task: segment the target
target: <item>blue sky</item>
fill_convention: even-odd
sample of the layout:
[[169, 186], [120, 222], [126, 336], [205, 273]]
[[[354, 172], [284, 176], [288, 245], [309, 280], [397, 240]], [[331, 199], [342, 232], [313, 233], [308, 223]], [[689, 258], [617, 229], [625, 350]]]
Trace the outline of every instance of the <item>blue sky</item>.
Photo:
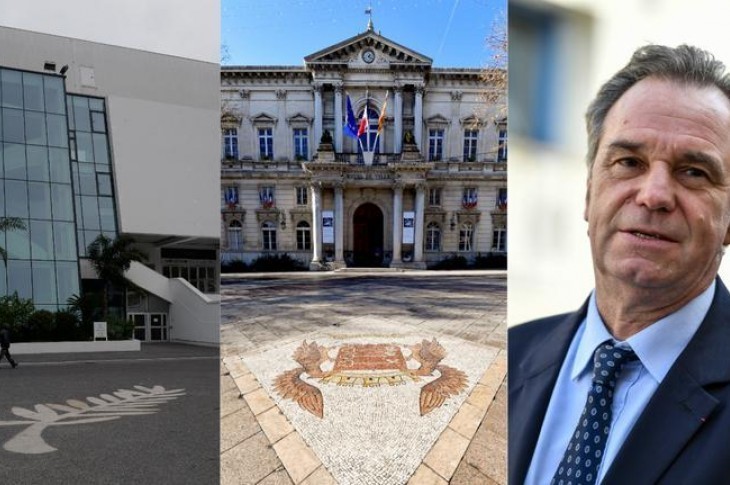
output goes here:
[[227, 51], [227, 58], [222, 62], [226, 65], [302, 65], [305, 56], [365, 31], [369, 20], [364, 10], [371, 4], [375, 30], [391, 40], [432, 58], [436, 67], [485, 67], [490, 63], [492, 54], [485, 41], [494, 23], [506, 18], [506, 0], [255, 0], [221, 0], [221, 41]]

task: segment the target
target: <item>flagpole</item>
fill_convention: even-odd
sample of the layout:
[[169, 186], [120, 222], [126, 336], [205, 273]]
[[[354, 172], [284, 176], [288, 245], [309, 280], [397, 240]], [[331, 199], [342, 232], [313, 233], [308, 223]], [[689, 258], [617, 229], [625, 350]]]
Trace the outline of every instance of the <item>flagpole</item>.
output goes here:
[[369, 106], [369, 88], [366, 88], [366, 100], [365, 111], [365, 115], [368, 120], [368, 128], [366, 132], [367, 151], [370, 152], [370, 145], [369, 128], [369, 114], [368, 110]]
[[387, 90], [383, 106], [381, 109], [381, 115], [379, 116], [378, 123], [378, 127], [374, 144], [374, 148], [378, 146], [379, 134], [380, 136], [381, 129], [381, 125], [380, 123], [382, 117], [383, 121], [383, 125], [384, 125], [385, 117], [385, 110], [387, 105], [387, 101], [389, 94], [389, 90]]

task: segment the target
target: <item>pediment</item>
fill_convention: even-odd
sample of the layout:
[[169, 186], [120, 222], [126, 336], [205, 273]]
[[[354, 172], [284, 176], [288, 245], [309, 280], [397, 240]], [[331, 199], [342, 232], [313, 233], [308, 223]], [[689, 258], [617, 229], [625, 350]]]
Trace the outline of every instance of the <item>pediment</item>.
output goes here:
[[470, 128], [477, 128], [481, 127], [485, 125], [485, 121], [472, 114], [472, 115], [462, 118], [460, 120], [461, 125]]
[[[305, 57], [305, 64], [309, 67], [324, 67], [330, 65], [345, 66], [357, 68], [387, 69], [393, 66], [405, 66], [425, 68], [430, 68], [433, 61], [428, 57], [382, 36], [373, 31], [369, 30], [363, 33], [334, 45], [321, 50]], [[367, 58], [362, 55], [367, 51], [371, 51], [374, 55], [371, 62], [366, 62]]]
[[301, 113], [298, 113], [288, 118], [287, 117], [287, 122], [291, 125], [312, 125], [312, 119]]
[[241, 124], [241, 118], [230, 112], [224, 112], [221, 116], [221, 123], [222, 127], [227, 128], [234, 128]]
[[440, 114], [436, 114], [426, 119], [426, 124], [430, 126], [439, 125], [446, 125], [450, 124], [450, 120]]
[[266, 113], [260, 113], [250, 118], [254, 124], [276, 124], [277, 118], [270, 115]]

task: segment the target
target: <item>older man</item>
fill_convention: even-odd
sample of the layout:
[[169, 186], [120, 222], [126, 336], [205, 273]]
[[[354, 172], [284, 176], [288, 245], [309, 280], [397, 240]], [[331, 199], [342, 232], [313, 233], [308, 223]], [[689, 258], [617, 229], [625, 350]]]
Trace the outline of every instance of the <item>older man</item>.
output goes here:
[[509, 335], [509, 483], [698, 484], [730, 483], [730, 293], [716, 276], [725, 246], [730, 243], [730, 77], [710, 53], [689, 46], [669, 47], [652, 45], [637, 49], [628, 65], [612, 77], [601, 89], [587, 111], [589, 162], [585, 215], [593, 257], [595, 289], [579, 312], [543, 319], [513, 328]]

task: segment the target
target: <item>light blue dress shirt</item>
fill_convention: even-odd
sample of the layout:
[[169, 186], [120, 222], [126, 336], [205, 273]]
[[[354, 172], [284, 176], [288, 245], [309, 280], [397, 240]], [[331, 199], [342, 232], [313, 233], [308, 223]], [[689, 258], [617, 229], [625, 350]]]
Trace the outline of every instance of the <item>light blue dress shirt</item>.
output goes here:
[[[613, 460], [647, 403], [674, 363], [696, 332], [710, 307], [715, 291], [714, 281], [706, 290], [679, 310], [661, 319], [617, 345], [632, 347], [639, 360], [625, 364], [614, 392], [612, 424], [596, 483], [600, 483]], [[599, 344], [607, 340], [615, 340], [605, 327], [597, 308], [594, 293], [590, 298], [586, 318], [579, 327], [571, 343], [559, 373], [547, 410], [525, 482], [528, 485], [540, 485], [549, 484], [564, 454], [585, 405], [587, 394], [591, 386], [594, 351]]]

